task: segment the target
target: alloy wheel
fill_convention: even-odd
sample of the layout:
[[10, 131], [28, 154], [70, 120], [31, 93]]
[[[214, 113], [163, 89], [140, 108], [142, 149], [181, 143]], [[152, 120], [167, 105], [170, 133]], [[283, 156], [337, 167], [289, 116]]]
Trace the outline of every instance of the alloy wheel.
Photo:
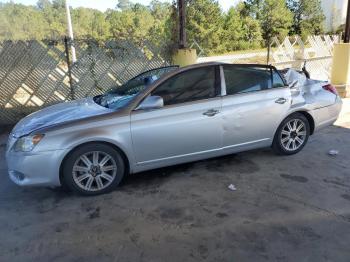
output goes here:
[[93, 151], [82, 154], [74, 163], [72, 173], [74, 182], [82, 189], [86, 191], [99, 191], [104, 189], [110, 185], [114, 180], [116, 176], [117, 172], [117, 166], [116, 162], [112, 156], [104, 152], [100, 151]]
[[280, 139], [281, 144], [285, 150], [290, 151], [295, 151], [299, 149], [304, 143], [306, 139], [307, 135], [306, 125], [305, 124], [302, 120], [298, 119], [292, 119], [285, 124], [282, 129]]

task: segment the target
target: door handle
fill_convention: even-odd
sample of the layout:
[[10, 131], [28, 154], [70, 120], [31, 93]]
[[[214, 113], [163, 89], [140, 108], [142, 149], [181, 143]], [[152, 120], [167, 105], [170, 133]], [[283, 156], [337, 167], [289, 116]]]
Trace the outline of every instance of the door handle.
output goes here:
[[211, 109], [207, 111], [202, 114], [209, 117], [212, 117], [221, 112], [219, 110]]
[[282, 104], [286, 103], [287, 101], [287, 99], [283, 98], [277, 98], [279, 99], [275, 100], [275, 103]]

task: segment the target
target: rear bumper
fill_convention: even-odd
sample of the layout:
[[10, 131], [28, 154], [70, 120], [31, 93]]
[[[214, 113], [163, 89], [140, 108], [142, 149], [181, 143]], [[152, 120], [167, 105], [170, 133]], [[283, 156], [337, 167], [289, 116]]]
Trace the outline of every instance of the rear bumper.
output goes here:
[[54, 151], [50, 151], [44, 152], [32, 153], [12, 152], [14, 151], [7, 152], [6, 158], [8, 167], [9, 176], [12, 181], [18, 185], [23, 186], [53, 186], [53, 187], [61, 185], [59, 177], [59, 169], [61, 161], [60, 160], [64, 154], [64, 150], [58, 150]]
[[315, 124], [315, 131], [318, 131], [326, 127], [331, 125], [336, 121], [339, 116], [342, 106], [342, 101], [340, 97], [337, 97], [336, 102], [333, 104], [329, 106], [317, 109], [310, 111], [310, 113], [313, 117]]

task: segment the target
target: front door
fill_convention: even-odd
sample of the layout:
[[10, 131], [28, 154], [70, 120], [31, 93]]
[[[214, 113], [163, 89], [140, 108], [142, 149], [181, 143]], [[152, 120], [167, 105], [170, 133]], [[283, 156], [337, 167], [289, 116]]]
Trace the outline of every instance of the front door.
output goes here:
[[167, 80], [155, 89], [151, 94], [161, 96], [164, 100], [164, 108], [148, 111], [141, 110], [133, 111], [131, 115], [131, 131], [135, 156], [138, 165], [164, 166], [169, 164], [180, 163], [199, 159], [204, 156], [212, 154], [221, 149], [222, 143], [221, 97], [217, 96], [220, 89], [216, 81], [218, 70], [214, 66], [194, 69], [180, 73]]

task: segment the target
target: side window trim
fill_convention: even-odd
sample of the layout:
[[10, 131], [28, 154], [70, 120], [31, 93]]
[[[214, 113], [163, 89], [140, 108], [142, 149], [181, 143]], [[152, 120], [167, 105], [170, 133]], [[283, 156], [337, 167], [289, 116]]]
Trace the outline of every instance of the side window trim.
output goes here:
[[220, 66], [214, 66], [215, 74], [215, 97], [220, 96], [221, 96], [221, 80], [222, 82], [221, 75], [221, 71]]
[[272, 66], [271, 67], [273, 70], [273, 72], [277, 73], [277, 74], [280, 78], [282, 81], [284, 85], [284, 87], [288, 87], [288, 85], [285, 79], [277, 69], [276, 67]]
[[271, 88], [275, 87], [274, 86], [274, 79], [273, 70], [272, 66], [269, 66], [270, 75], [271, 83]]
[[225, 96], [227, 95], [226, 86], [226, 82], [225, 78], [224, 69], [222, 65], [220, 65], [220, 78], [221, 86], [220, 84], [221, 92], [221, 96]]

